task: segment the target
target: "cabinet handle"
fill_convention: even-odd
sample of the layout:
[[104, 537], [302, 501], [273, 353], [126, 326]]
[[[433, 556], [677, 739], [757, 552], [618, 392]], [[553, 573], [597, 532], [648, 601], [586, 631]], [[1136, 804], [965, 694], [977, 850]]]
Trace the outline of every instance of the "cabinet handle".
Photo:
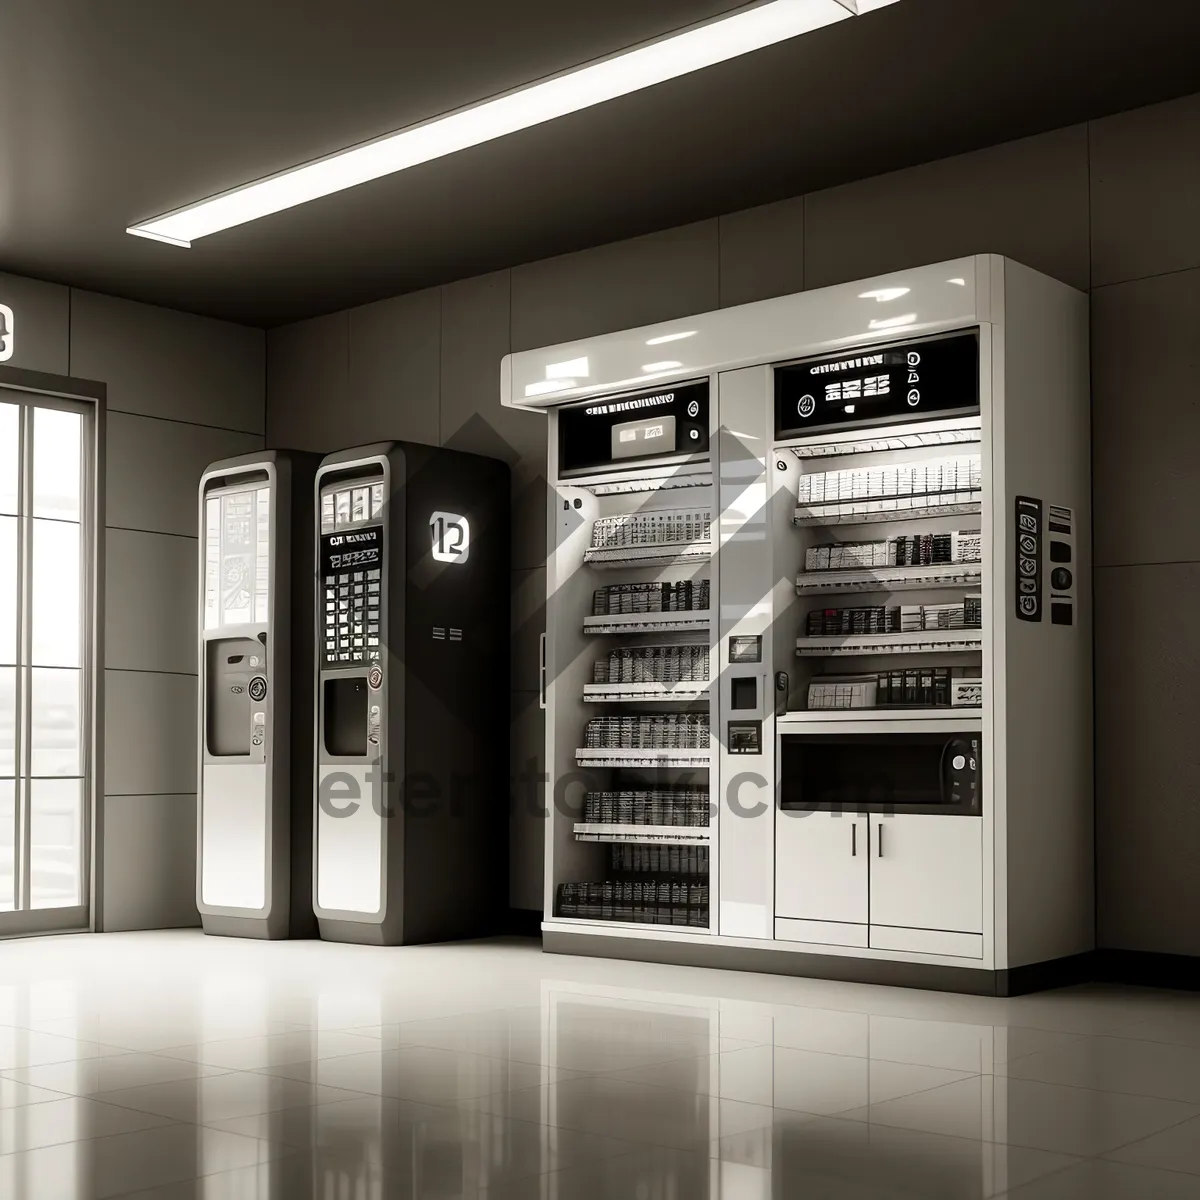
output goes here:
[[547, 636], [545, 632], [540, 634], [539, 644], [539, 706], [541, 710], [546, 710], [546, 694], [547, 672], [546, 652], [547, 646]]
[[852, 856], [857, 856], [857, 823], [855, 822], [851, 825], [852, 831]]
[[883, 826], [881, 822], [878, 828], [878, 857], [883, 858]]

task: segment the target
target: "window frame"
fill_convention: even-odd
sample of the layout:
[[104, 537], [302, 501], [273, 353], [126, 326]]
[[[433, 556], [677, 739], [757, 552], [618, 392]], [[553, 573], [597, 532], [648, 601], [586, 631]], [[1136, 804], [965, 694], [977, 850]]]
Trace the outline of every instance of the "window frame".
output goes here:
[[62, 932], [94, 932], [102, 928], [102, 880], [101, 861], [103, 774], [103, 620], [105, 385], [0, 365], [0, 401], [19, 405], [20, 454], [17, 541], [19, 592], [17, 602], [17, 660], [15, 800], [19, 841], [15, 855], [17, 904], [30, 902], [31, 804], [32, 780], [30, 775], [32, 734], [27, 717], [34, 666], [29, 660], [32, 632], [29, 610], [32, 591], [32, 527], [35, 519], [32, 511], [34, 411], [41, 407], [80, 414], [80, 506], [78, 526], [80, 534], [80, 744], [81, 814], [79, 834], [79, 905], [45, 908], [20, 907], [0, 913], [0, 938]]

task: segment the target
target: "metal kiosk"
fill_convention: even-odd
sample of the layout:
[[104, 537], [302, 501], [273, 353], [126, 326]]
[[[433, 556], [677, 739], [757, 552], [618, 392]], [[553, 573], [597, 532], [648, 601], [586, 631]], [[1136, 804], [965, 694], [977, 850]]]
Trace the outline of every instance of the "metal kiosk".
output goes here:
[[509, 616], [509, 471], [497, 460], [410, 443], [386, 442], [327, 455], [317, 471], [315, 536], [319, 546], [315, 639], [318, 653], [314, 878], [314, 904], [323, 939], [390, 945], [480, 936], [498, 930], [507, 907]]
[[197, 841], [197, 901], [205, 933], [268, 939], [317, 936], [311, 901], [312, 654], [304, 631], [310, 627], [313, 599], [311, 521], [313, 480], [320, 456], [301, 452], [266, 450], [216, 462], [205, 471], [200, 482], [199, 759]]

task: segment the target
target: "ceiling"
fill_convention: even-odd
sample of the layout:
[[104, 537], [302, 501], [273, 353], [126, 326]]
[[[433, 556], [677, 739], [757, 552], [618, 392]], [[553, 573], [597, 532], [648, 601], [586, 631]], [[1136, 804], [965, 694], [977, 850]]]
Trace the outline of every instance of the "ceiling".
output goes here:
[[267, 327], [509, 265], [659, 229], [1180, 95], [1200, 88], [1200, 3], [1180, 0], [911, 0], [655, 88], [211, 237], [183, 249], [128, 236], [126, 225], [737, 7], [731, 0], [504, 0], [337, 0], [0, 0], [0, 269]]

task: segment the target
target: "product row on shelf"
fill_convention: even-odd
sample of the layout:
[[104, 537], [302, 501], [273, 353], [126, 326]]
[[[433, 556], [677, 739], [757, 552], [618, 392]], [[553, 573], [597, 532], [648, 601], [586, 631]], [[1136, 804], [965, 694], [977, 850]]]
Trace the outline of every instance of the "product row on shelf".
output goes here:
[[973, 629], [981, 627], [981, 595], [965, 596], [962, 603], [883, 606], [862, 606], [811, 610], [807, 615], [805, 633], [808, 637], [907, 632], [949, 629]]
[[923, 463], [909, 463], [844, 469], [826, 472], [812, 472], [801, 475], [797, 488], [797, 504], [803, 506], [898, 497], [932, 495], [979, 490], [982, 486], [982, 463], [980, 455]]
[[707, 884], [688, 883], [676, 880], [650, 880], [641, 881], [569, 882], [558, 885], [556, 909], [559, 917], [675, 926], [707, 928], [709, 923], [709, 888]]
[[593, 594], [592, 616], [648, 613], [688, 612], [708, 609], [710, 601], [710, 581], [706, 578], [694, 581], [617, 584], [598, 588]]
[[589, 791], [584, 800], [584, 819], [587, 823], [650, 826], [708, 827], [709, 822], [709, 793], [707, 789], [684, 788]]
[[936, 462], [818, 472], [802, 475], [799, 481], [794, 523], [801, 526], [909, 519], [930, 515], [978, 511], [982, 498], [982, 463], [979, 455]]
[[709, 647], [705, 645], [673, 645], [669, 644], [615, 649], [593, 664], [593, 682], [597, 684], [648, 683], [673, 684], [683, 682], [707, 682], [709, 678]]
[[614, 876], [639, 875], [668, 876], [707, 876], [709, 872], [709, 846], [693, 844], [615, 844], [610, 846], [610, 873]]
[[662, 510], [638, 512], [598, 518], [593, 522], [590, 546], [594, 549], [607, 549], [653, 545], [687, 544], [708, 541], [711, 535], [712, 513], [705, 510]]
[[977, 668], [924, 666], [876, 673], [814, 676], [809, 685], [807, 699], [808, 709], [816, 711], [883, 708], [899, 708], [978, 707], [982, 705], [983, 682]]
[[883, 540], [832, 543], [810, 547], [805, 551], [804, 572], [836, 571], [876, 567], [922, 566], [930, 565], [980, 563], [982, 555], [982, 539], [980, 530], [934, 532], [894, 537]]
[[593, 718], [586, 723], [584, 746], [591, 749], [634, 750], [707, 750], [710, 743], [710, 724], [708, 713], [667, 713]]

